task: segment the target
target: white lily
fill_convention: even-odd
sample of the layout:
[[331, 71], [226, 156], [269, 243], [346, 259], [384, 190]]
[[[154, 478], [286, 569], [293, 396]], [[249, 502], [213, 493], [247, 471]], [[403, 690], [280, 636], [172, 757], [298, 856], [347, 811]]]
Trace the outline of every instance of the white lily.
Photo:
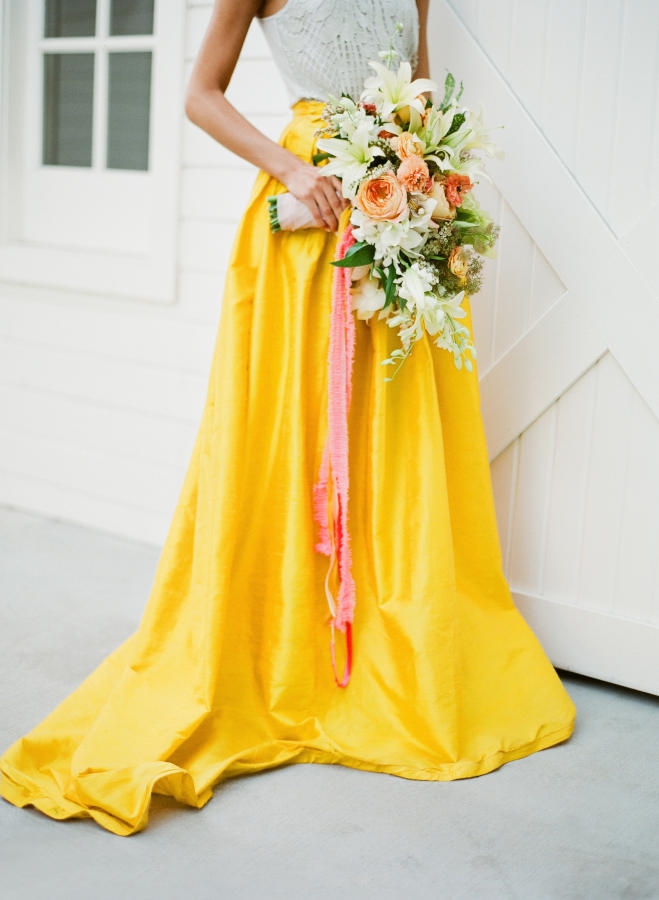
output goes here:
[[422, 78], [411, 80], [411, 64], [406, 59], [400, 62], [397, 72], [372, 59], [368, 64], [379, 74], [367, 78], [364, 82], [364, 89], [361, 95], [361, 99], [373, 99], [380, 114], [385, 119], [395, 111], [405, 106], [409, 106], [423, 113], [424, 103], [416, 98], [421, 92], [433, 91], [437, 89], [437, 84], [430, 79]]
[[344, 197], [351, 199], [355, 197], [359, 182], [365, 175], [369, 165], [375, 156], [384, 156], [383, 152], [377, 145], [369, 146], [371, 128], [367, 120], [362, 120], [355, 129], [351, 139], [333, 138], [319, 138], [316, 143], [317, 148], [321, 151], [330, 153], [332, 157], [327, 164], [321, 167], [322, 174], [326, 176], [335, 175], [342, 179], [342, 192]]
[[482, 105], [480, 102], [478, 113], [472, 110], [467, 111], [466, 124], [468, 124], [469, 132], [461, 146], [461, 150], [471, 151], [473, 150], [482, 152], [490, 158], [495, 157], [503, 160], [504, 152], [489, 136], [489, 129], [485, 127], [483, 116], [483, 110]]

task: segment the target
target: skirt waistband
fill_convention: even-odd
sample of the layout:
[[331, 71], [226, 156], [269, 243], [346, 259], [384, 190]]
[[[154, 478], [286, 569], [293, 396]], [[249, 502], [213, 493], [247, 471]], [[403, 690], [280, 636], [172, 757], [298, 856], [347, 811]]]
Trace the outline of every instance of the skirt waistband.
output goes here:
[[291, 106], [291, 110], [294, 116], [309, 115], [316, 115], [320, 113], [325, 105], [325, 101], [317, 98], [309, 97], [304, 97], [299, 99]]

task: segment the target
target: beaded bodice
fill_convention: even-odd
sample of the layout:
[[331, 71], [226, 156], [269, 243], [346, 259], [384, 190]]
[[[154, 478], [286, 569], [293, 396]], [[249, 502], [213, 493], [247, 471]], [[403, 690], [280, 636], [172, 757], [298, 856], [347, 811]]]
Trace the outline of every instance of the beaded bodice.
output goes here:
[[[365, 78], [375, 74], [368, 64], [369, 59], [379, 59], [378, 52], [389, 48], [390, 40], [402, 59], [410, 60], [414, 72], [418, 56], [418, 14], [415, 0], [287, 0], [283, 8], [266, 18], [258, 18], [275, 63], [284, 80], [290, 105], [304, 97], [325, 100], [329, 93], [336, 95], [345, 92], [358, 99]], [[397, 21], [403, 23], [402, 31], [394, 33]]]

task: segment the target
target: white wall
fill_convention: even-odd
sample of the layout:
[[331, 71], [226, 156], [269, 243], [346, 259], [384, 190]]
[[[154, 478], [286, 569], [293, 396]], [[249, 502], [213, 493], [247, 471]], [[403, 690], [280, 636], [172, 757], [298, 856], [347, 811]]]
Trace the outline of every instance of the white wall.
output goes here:
[[554, 663], [659, 694], [659, 364], [659, 271], [655, 262], [659, 238], [659, 5], [653, 0], [439, 0], [433, 4], [433, 77], [442, 78], [444, 65], [466, 81], [466, 100], [485, 99], [488, 122], [506, 124], [497, 137], [507, 151], [506, 163], [491, 165], [496, 186], [481, 190], [503, 227], [497, 261], [488, 262], [486, 287], [472, 302], [486, 427], [506, 573], [518, 603], [543, 639]]
[[[0, 497], [2, 503], [85, 524], [157, 544], [163, 543], [192, 447], [203, 404], [221, 304], [224, 268], [235, 229], [257, 170], [228, 152], [186, 120], [182, 129], [182, 167], [180, 173], [178, 280], [176, 302], [170, 305], [0, 284]], [[257, 23], [253, 23], [227, 95], [260, 128], [275, 140], [289, 117], [282, 81], [269, 57]], [[187, 3], [185, 59], [171, 61], [188, 74], [211, 9], [211, 3]]]

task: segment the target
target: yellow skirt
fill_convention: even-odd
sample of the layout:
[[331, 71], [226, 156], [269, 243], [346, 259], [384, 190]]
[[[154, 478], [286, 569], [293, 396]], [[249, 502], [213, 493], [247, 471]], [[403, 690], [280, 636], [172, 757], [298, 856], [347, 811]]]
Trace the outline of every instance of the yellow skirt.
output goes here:
[[[335, 764], [423, 780], [450, 780], [480, 775], [570, 737], [576, 709], [541, 645], [514, 604], [503, 571], [476, 371], [456, 370], [451, 355], [424, 336], [390, 384], [381, 362], [399, 342], [395, 332], [383, 320], [357, 321], [352, 400], [349, 416], [350, 530], [356, 596], [352, 675], [345, 689], [336, 686], [329, 654], [329, 613], [324, 589], [329, 559], [317, 552], [312, 496], [326, 432], [329, 313], [336, 234], [319, 229], [271, 233], [265, 199], [285, 186], [260, 170], [233, 242], [204, 412], [140, 626], [40, 723], [10, 746], [0, 759], [2, 797], [18, 806], [32, 805], [53, 818], [90, 817], [111, 832], [126, 836], [145, 828], [153, 791], [200, 809], [212, 796], [214, 786], [228, 777], [291, 763]], [[310, 162], [321, 102], [298, 102], [278, 142]], [[342, 671], [344, 646], [337, 631], [337, 668]]]

